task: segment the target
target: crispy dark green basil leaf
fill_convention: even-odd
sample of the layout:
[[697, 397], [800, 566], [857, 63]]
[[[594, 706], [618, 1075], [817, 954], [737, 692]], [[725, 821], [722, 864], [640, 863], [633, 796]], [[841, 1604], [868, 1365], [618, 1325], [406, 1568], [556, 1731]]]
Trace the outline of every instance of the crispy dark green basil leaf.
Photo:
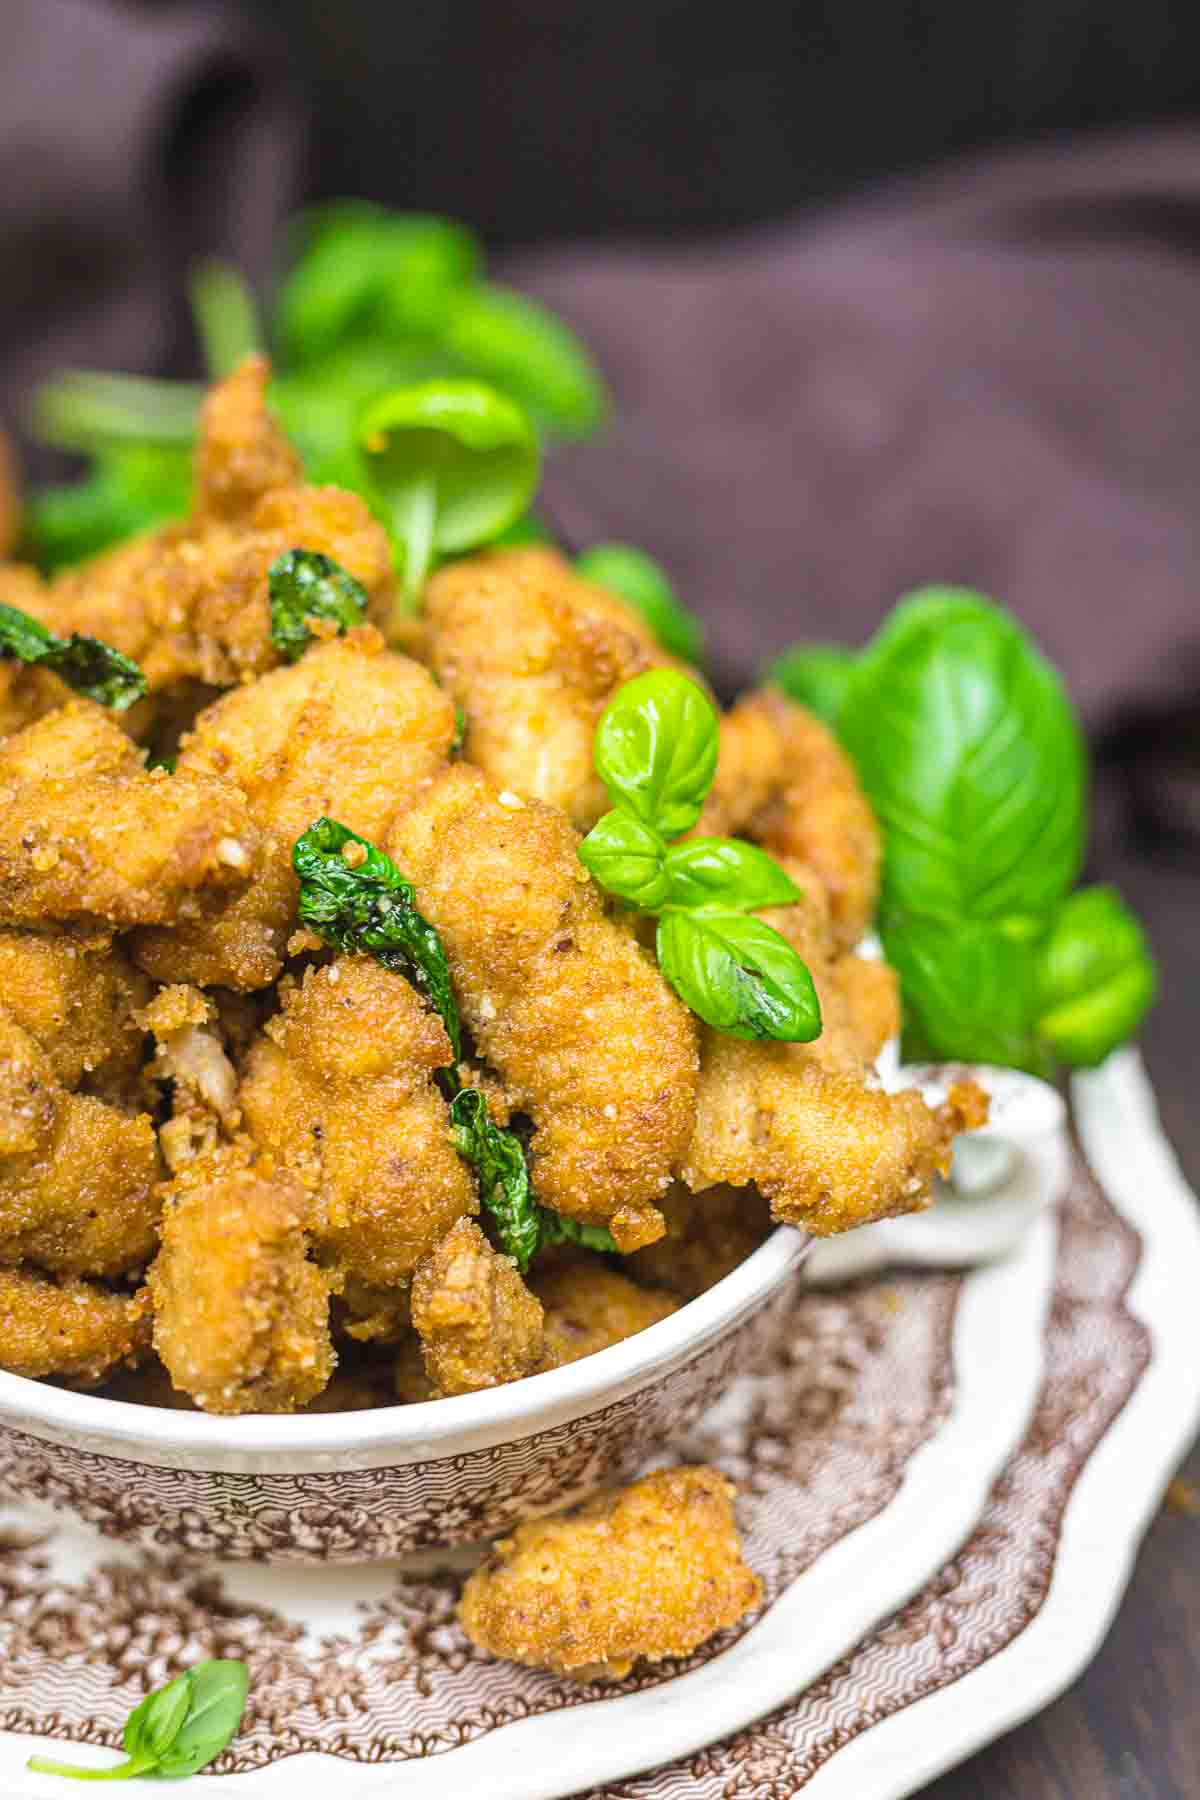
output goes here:
[[641, 674], [621, 687], [605, 709], [598, 724], [594, 744], [594, 762], [614, 808], [625, 807], [668, 841], [691, 828], [698, 818], [715, 774], [718, 750], [718, 720], [714, 706], [698, 685], [674, 670], [660, 669]]
[[845, 647], [831, 644], [797, 644], [772, 662], [764, 670], [764, 681], [778, 686], [791, 698], [803, 705], [836, 731], [842, 705], [856, 661], [855, 654]]
[[77, 692], [117, 711], [126, 709], [147, 692], [146, 678], [139, 666], [114, 648], [96, 639], [75, 633], [67, 640], [60, 639], [29, 614], [6, 604], [0, 604], [0, 656], [47, 668]]
[[667, 897], [668, 884], [664, 866], [665, 845], [658, 833], [628, 810], [621, 808], [605, 813], [579, 846], [577, 854], [588, 870], [605, 889], [631, 905], [647, 911], [655, 911]]
[[1080, 889], [1065, 901], [1041, 950], [1039, 966], [1037, 1035], [1059, 1059], [1073, 1066], [1094, 1067], [1137, 1030], [1155, 995], [1156, 969], [1139, 922], [1111, 886]]
[[123, 1730], [123, 1744], [128, 1758], [135, 1762], [158, 1762], [162, 1754], [175, 1739], [191, 1706], [192, 1690], [190, 1676], [186, 1672], [159, 1689], [152, 1691], [130, 1714]]
[[[324, 817], [313, 824], [294, 844], [292, 862], [300, 882], [299, 917], [327, 942], [345, 952], [372, 954], [383, 966], [405, 975], [429, 1000], [443, 1020], [456, 1062], [461, 1054], [460, 1024], [444, 949], [435, 928], [416, 910], [414, 889], [388, 856], [338, 822]], [[356, 867], [348, 864], [342, 852], [353, 843], [366, 854]]]
[[1050, 919], [1079, 870], [1084, 834], [1085, 759], [1082, 739], [1059, 678], [1014, 620], [982, 597], [960, 590], [930, 588], [902, 602], [857, 661], [840, 710], [838, 728], [882, 824], [884, 837], [883, 910], [949, 921], [996, 920], [1012, 914]]
[[821, 1009], [809, 970], [791, 945], [763, 921], [747, 913], [704, 911], [669, 912], [660, 918], [657, 933], [658, 958], [663, 975], [688, 1006], [715, 1029], [735, 1037], [807, 1042], [820, 1035]]
[[187, 1672], [191, 1690], [189, 1709], [175, 1736], [159, 1757], [156, 1772], [172, 1779], [190, 1776], [213, 1761], [237, 1733], [244, 1711], [248, 1689], [248, 1667], [243, 1661], [222, 1659], [201, 1662]]
[[538, 1249], [542, 1250], [566, 1243], [571, 1243], [600, 1253], [617, 1254], [617, 1245], [606, 1227], [587, 1224], [567, 1217], [547, 1207], [539, 1206], [540, 1229]]
[[297, 661], [314, 637], [307, 621], [313, 618], [336, 623], [341, 632], [361, 622], [366, 617], [367, 595], [360, 583], [336, 561], [317, 551], [294, 547], [278, 556], [268, 570], [272, 641], [289, 661]]
[[665, 873], [668, 904], [686, 907], [716, 907], [723, 910], [751, 911], [761, 908], [793, 904], [800, 896], [800, 891], [788, 875], [767, 853], [742, 840], [717, 837], [699, 837], [676, 843], [665, 852]]
[[581, 576], [626, 600], [642, 617], [663, 649], [687, 662], [698, 665], [704, 653], [704, 632], [700, 621], [679, 600], [663, 569], [649, 555], [630, 545], [615, 542], [593, 545], [576, 559], [576, 570]]
[[517, 1137], [491, 1121], [485, 1096], [477, 1088], [463, 1087], [449, 1104], [452, 1134], [456, 1150], [476, 1171], [481, 1202], [491, 1216], [502, 1251], [513, 1258], [524, 1274], [539, 1245], [541, 1231], [540, 1210], [532, 1192], [525, 1155]]
[[881, 937], [885, 955], [899, 976], [903, 997], [906, 1053], [911, 1059], [986, 1062], [1044, 1072], [1045, 1060], [1033, 1042], [1032, 1030], [1036, 1001], [1037, 944], [1025, 934], [993, 921], [894, 919], [881, 919]]

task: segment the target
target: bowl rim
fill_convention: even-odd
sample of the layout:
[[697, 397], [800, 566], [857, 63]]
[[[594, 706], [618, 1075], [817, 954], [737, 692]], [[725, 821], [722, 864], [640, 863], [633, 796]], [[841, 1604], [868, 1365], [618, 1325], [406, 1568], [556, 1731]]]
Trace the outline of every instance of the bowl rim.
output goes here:
[[570, 1420], [637, 1390], [657, 1374], [685, 1363], [761, 1305], [806, 1256], [813, 1239], [793, 1227], [779, 1226], [735, 1269], [672, 1314], [621, 1341], [564, 1366], [489, 1390], [428, 1401], [317, 1415], [252, 1414], [229, 1417], [155, 1407], [50, 1385], [45, 1381], [0, 1370], [0, 1425], [89, 1450], [89, 1438], [105, 1453], [142, 1461], [201, 1463], [206, 1453], [227, 1469], [243, 1456], [257, 1468], [262, 1457], [296, 1459], [316, 1465], [322, 1458], [398, 1452], [402, 1460], [428, 1460], [524, 1437], [552, 1422]]

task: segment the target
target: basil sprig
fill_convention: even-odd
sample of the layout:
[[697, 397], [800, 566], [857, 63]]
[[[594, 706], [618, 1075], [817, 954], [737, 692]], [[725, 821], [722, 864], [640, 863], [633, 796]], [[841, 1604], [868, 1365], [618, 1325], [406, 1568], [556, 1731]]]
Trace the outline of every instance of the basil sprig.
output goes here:
[[609, 1233], [601, 1227], [581, 1226], [541, 1205], [533, 1194], [524, 1148], [517, 1134], [493, 1123], [482, 1091], [461, 1084], [456, 1065], [462, 1054], [461, 1026], [444, 947], [435, 928], [415, 908], [415, 891], [389, 856], [338, 822], [324, 817], [311, 826], [293, 845], [293, 866], [300, 882], [299, 917], [324, 940], [344, 952], [370, 954], [386, 968], [403, 975], [427, 998], [441, 1017], [453, 1050], [454, 1061], [438, 1077], [449, 1104], [454, 1147], [476, 1172], [481, 1202], [490, 1215], [499, 1245], [525, 1273], [533, 1256], [544, 1246], [571, 1240], [605, 1252], [617, 1249]]
[[128, 1716], [122, 1737], [127, 1760], [109, 1768], [82, 1767], [39, 1756], [30, 1757], [27, 1766], [30, 1771], [83, 1780], [126, 1780], [145, 1775], [186, 1778], [210, 1764], [229, 1744], [241, 1723], [248, 1691], [248, 1668], [242, 1660], [205, 1660], [146, 1697]]
[[[456, 1061], [461, 1055], [461, 1030], [445, 952], [437, 932], [415, 907], [415, 891], [389, 856], [335, 820], [324, 816], [309, 827], [293, 845], [292, 862], [300, 883], [299, 918], [320, 936], [343, 952], [372, 954], [383, 966], [404, 975], [428, 999], [443, 1021]], [[344, 852], [351, 846], [356, 847], [348, 860]]]
[[75, 691], [117, 711], [125, 710], [148, 691], [146, 679], [138, 664], [98, 639], [76, 633], [62, 640], [35, 618], [18, 608], [0, 602], [0, 657], [49, 669]]
[[271, 637], [277, 649], [289, 661], [297, 661], [314, 638], [308, 620], [333, 622], [341, 633], [362, 621], [366, 615], [367, 595], [360, 583], [336, 561], [317, 551], [294, 547], [278, 556], [267, 571], [271, 618]]
[[766, 922], [753, 916], [758, 909], [790, 904], [800, 896], [794, 882], [765, 852], [738, 840], [708, 837], [670, 843], [695, 825], [716, 773], [719, 719], [703, 690], [674, 670], [654, 670], [625, 684], [606, 708], [595, 734], [594, 760], [612, 805], [578, 848], [579, 858], [602, 886], [628, 904], [659, 916], [656, 950], [663, 976], [689, 1007], [715, 1029], [740, 1038], [809, 1042], [821, 1032], [820, 1006], [810, 972], [794, 948]]

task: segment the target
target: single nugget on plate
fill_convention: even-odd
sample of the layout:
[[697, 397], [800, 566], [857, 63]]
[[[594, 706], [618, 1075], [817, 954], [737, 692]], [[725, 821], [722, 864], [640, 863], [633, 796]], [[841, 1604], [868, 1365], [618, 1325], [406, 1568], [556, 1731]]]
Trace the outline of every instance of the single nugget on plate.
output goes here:
[[583, 1680], [620, 1680], [639, 1661], [684, 1656], [758, 1606], [763, 1585], [743, 1560], [733, 1509], [734, 1488], [717, 1470], [702, 1465], [661, 1470], [627, 1487], [610, 1490], [565, 1513], [521, 1524], [467, 1580], [458, 1617], [469, 1639], [496, 1656]]

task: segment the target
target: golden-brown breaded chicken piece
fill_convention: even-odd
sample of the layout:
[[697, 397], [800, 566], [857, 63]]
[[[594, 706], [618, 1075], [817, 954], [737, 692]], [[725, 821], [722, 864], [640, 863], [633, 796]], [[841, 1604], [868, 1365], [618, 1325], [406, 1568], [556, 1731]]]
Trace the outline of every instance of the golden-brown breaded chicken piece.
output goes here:
[[141, 664], [152, 696], [191, 682], [224, 688], [263, 673], [281, 660], [271, 638], [267, 573], [273, 561], [291, 547], [323, 552], [350, 571], [367, 590], [369, 616], [385, 621], [391, 608], [394, 576], [388, 539], [358, 496], [337, 488], [301, 486], [298, 459], [264, 408], [269, 364], [253, 357], [208, 394], [202, 419], [193, 517], [125, 543], [60, 576], [49, 589], [47, 622], [59, 633], [84, 632], [113, 645]]
[[[369, 1290], [404, 1287], [418, 1263], [477, 1202], [472, 1177], [451, 1144], [448, 1107], [432, 1077], [453, 1058], [440, 1018], [427, 1009], [406, 979], [368, 957], [340, 956], [288, 986], [282, 1012], [268, 1023], [247, 1059], [239, 1098], [251, 1137], [295, 1173], [317, 1202], [313, 1228], [318, 1257], [338, 1283], [361, 1282]], [[378, 1294], [370, 1294], [369, 1311], [378, 1312]]]
[[609, 917], [576, 854], [577, 836], [561, 811], [498, 792], [480, 771], [459, 765], [449, 769], [393, 827], [386, 847], [417, 890], [418, 907], [440, 932], [463, 1018], [483, 1056], [502, 1077], [511, 1107], [532, 1117], [531, 1170], [534, 1188], [542, 1202], [575, 1219], [607, 1224], [620, 1248], [629, 1250], [661, 1234], [660, 1199], [691, 1132], [694, 1113], [697, 1043], [695, 1022], [627, 926]]
[[149, 1319], [145, 1295], [132, 1297], [90, 1281], [66, 1278], [57, 1281], [33, 1270], [0, 1268], [0, 1368], [32, 1378], [58, 1377], [84, 1385], [95, 1385], [113, 1368], [149, 1346]]
[[215, 1002], [194, 987], [178, 984], [165, 987], [137, 1015], [138, 1025], [155, 1036], [156, 1052], [149, 1071], [156, 1081], [170, 1083], [171, 1117], [159, 1126], [159, 1142], [164, 1159], [173, 1175], [199, 1156], [209, 1154], [234, 1137], [241, 1122], [237, 1073], [230, 1058]]
[[[142, 1039], [132, 1012], [144, 989], [117, 953], [32, 934], [0, 932], [0, 1053], [0, 1263], [15, 1264], [28, 1260], [59, 1273], [116, 1276], [139, 1270], [154, 1251], [158, 1150], [151, 1117], [135, 1109], [142, 1096], [138, 1070]], [[85, 1082], [94, 1092], [73, 1092]]]
[[665, 1237], [628, 1258], [628, 1270], [640, 1281], [655, 1284], [683, 1300], [699, 1296], [737, 1267], [769, 1235], [773, 1224], [766, 1201], [753, 1189], [712, 1188], [695, 1195], [679, 1183], [662, 1200], [667, 1229]]
[[625, 1488], [611, 1490], [566, 1513], [521, 1524], [468, 1579], [459, 1606], [459, 1621], [470, 1640], [496, 1656], [584, 1680], [622, 1679], [637, 1661], [686, 1656], [716, 1633], [732, 1625], [762, 1601], [762, 1584], [744, 1562], [734, 1517], [732, 1485], [714, 1468], [694, 1466], [658, 1471]]
[[174, 921], [196, 909], [202, 890], [244, 886], [254, 873], [260, 856], [260, 836], [239, 793], [228, 784], [197, 775], [172, 776], [142, 769], [140, 754], [117, 728], [96, 720], [95, 709], [72, 703], [0, 743], [0, 923], [39, 926], [76, 923], [117, 927]]
[[10, 440], [4, 431], [0, 428], [0, 559], [8, 555], [15, 544], [18, 536], [20, 519], [20, 501], [16, 458]]
[[454, 705], [419, 664], [387, 650], [375, 629], [364, 627], [311, 649], [300, 662], [222, 697], [201, 714], [179, 757], [177, 776], [235, 782], [269, 841], [254, 884], [230, 904], [215, 902], [204, 916], [168, 931], [139, 934], [135, 959], [158, 980], [248, 990], [267, 985], [277, 976], [295, 920], [297, 885], [290, 863], [294, 840], [321, 816], [330, 816], [375, 842], [389, 821], [445, 763], [455, 731]]
[[612, 594], [579, 578], [558, 552], [536, 547], [488, 553], [463, 560], [437, 573], [428, 584], [424, 602], [432, 666], [451, 697], [462, 707], [466, 723], [464, 757], [484, 770], [497, 787], [542, 800], [565, 811], [579, 829], [588, 830], [607, 806], [603, 787], [593, 769], [592, 745], [596, 722], [619, 685], [651, 667], [670, 662], [641, 618]]
[[441, 1242], [419, 1263], [413, 1278], [411, 1297], [413, 1323], [420, 1339], [425, 1368], [436, 1395], [449, 1396], [491, 1388], [537, 1372], [543, 1355], [543, 1307], [523, 1282], [512, 1260], [495, 1250], [473, 1219], [460, 1219]]
[[308, 1256], [308, 1231], [313, 1203], [301, 1185], [273, 1162], [237, 1147], [194, 1162], [165, 1189], [160, 1251], [146, 1278], [154, 1306], [153, 1344], [175, 1385], [211, 1413], [290, 1412], [315, 1397], [329, 1381], [335, 1361], [329, 1330], [329, 1294], [326, 1278]]
[[657, 1288], [641, 1286], [595, 1258], [591, 1257], [536, 1273], [530, 1282], [544, 1309], [544, 1369], [562, 1366], [622, 1341], [673, 1313], [681, 1303], [676, 1295]]
[[749, 1042], [704, 1030], [694, 1138], [679, 1172], [695, 1193], [722, 1183], [739, 1189], [754, 1184], [768, 1200], [775, 1219], [823, 1236], [927, 1206], [934, 1172], [947, 1168], [955, 1135], [982, 1122], [987, 1106], [974, 1083], [956, 1085], [943, 1105], [931, 1110], [915, 1089], [889, 1094], [867, 1082], [878, 1029], [877, 994], [864, 1010], [861, 975], [847, 983], [819, 933], [820, 914], [803, 899], [795, 906], [768, 911], [762, 916], [793, 943], [808, 964], [822, 1005], [822, 1032], [813, 1043]]
[[840, 948], [853, 948], [871, 923], [878, 894], [880, 843], [878, 827], [850, 760], [821, 720], [774, 688], [745, 695], [722, 719], [717, 776], [697, 829], [706, 834], [745, 836], [778, 856], [800, 861], [818, 876], [827, 894], [835, 939]]

